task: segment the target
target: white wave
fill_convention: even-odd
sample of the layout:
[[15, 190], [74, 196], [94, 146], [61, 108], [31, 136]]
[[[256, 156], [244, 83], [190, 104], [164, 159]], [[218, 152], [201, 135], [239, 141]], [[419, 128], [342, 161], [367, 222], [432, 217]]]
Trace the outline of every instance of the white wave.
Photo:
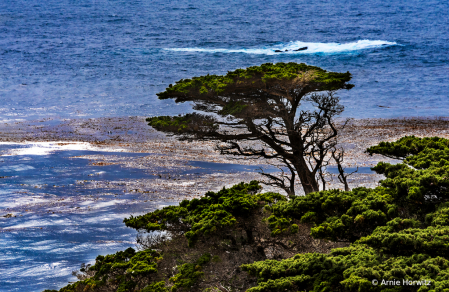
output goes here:
[[37, 246], [41, 245], [42, 246], [46, 245], [50, 245], [58, 243], [57, 240], [41, 240], [43, 241], [39, 241], [28, 244], [28, 246]]
[[123, 218], [129, 217], [130, 214], [126, 213], [121, 213], [123, 214], [118, 213], [120, 214], [112, 214], [102, 215], [94, 217], [84, 219], [83, 222], [84, 223], [94, 224], [97, 223], [102, 223], [119, 219], [119, 220], [123, 220]]
[[0, 167], [0, 171], [23, 171], [28, 170], [35, 169], [34, 167], [27, 165], [20, 164], [16, 165], [12, 165], [8, 166]]
[[118, 204], [122, 204], [127, 201], [125, 200], [118, 200], [104, 201], [98, 202], [90, 200], [87, 201], [85, 201], [78, 204], [81, 206], [86, 206], [94, 209], [96, 208], [100, 208], [112, 206]]
[[[319, 43], [295, 41], [277, 45], [256, 48], [228, 49], [223, 49], [219, 48], [215, 49], [201, 48], [166, 48], [165, 50], [185, 52], [195, 52], [218, 53], [236, 53], [259, 54], [271, 55], [280, 54], [275, 50], [281, 50], [283, 54], [329, 54], [342, 53], [367, 49], [397, 45], [397, 43], [393, 42], [378, 40], [360, 40], [356, 42], [346, 43]], [[299, 48], [303, 48], [307, 46], [307, 50], [297, 51], [293, 51]]]
[[[37, 204], [51, 202], [51, 200], [43, 198], [42, 196], [25, 196], [22, 194], [20, 194], [11, 199], [11, 196], [9, 196], [8, 201], [2, 201], [2, 205], [3, 211], [7, 208], [12, 208], [20, 206], [26, 206], [30, 207], [35, 204]], [[27, 218], [30, 219], [34, 219], [32, 218]]]
[[21, 250], [28, 251], [45, 251], [52, 250], [56, 248], [59, 248], [65, 245], [58, 243], [60, 244], [45, 244], [34, 246], [25, 246], [21, 248]]
[[124, 152], [125, 150], [121, 148], [100, 148], [93, 145], [87, 142], [70, 142], [57, 141], [53, 142], [25, 142], [21, 143], [7, 142], [0, 142], [0, 145], [22, 145], [27, 147], [25, 148], [12, 149], [7, 153], [0, 156], [26, 155], [48, 155], [56, 151], [84, 150], [96, 151], [113, 152]]
[[9, 273], [9, 276], [20, 275], [21, 278], [28, 277], [38, 277], [49, 278], [65, 276], [70, 275], [72, 271], [73, 267], [69, 266], [68, 261], [59, 261], [61, 262], [48, 263], [44, 263], [35, 265], [31, 264], [25, 264], [17, 266], [19, 267], [10, 268], [4, 276], [7, 276]]
[[32, 228], [36, 228], [45, 226], [49, 226], [53, 225], [52, 222], [45, 220], [30, 220], [30, 221], [20, 224], [4, 227], [3, 229], [7, 230], [8, 229], [15, 229]]

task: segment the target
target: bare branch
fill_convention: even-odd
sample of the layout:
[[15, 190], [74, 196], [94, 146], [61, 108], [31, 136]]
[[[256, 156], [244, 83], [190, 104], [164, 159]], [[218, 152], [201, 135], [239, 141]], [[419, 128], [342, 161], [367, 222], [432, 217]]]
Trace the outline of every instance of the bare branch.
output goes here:
[[340, 149], [333, 148], [331, 152], [331, 154], [333, 158], [337, 164], [338, 172], [339, 172], [338, 177], [339, 180], [343, 185], [344, 183], [345, 191], [350, 191], [350, 189], [347, 182], [347, 177], [357, 172], [358, 172], [358, 165], [356, 170], [348, 174], [345, 174], [342, 164], [344, 160], [344, 149], [340, 148]]
[[[260, 182], [266, 185], [276, 186], [284, 190], [287, 194], [291, 198], [295, 196], [295, 185], [296, 175], [294, 167], [286, 160], [282, 159], [283, 164], [289, 168], [289, 172], [285, 172], [283, 168], [277, 165], [269, 164], [279, 169], [281, 173], [280, 177], [269, 174], [264, 172], [265, 171], [260, 167], [261, 174], [270, 180], [267, 182]], [[287, 185], [286, 180], [288, 183]]]

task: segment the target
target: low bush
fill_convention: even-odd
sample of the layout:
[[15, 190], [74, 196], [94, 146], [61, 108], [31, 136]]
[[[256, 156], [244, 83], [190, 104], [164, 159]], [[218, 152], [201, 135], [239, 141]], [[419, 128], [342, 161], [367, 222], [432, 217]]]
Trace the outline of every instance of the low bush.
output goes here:
[[178, 206], [171, 206], [140, 216], [124, 219], [125, 224], [151, 236], [160, 231], [166, 232], [169, 240], [149, 240], [145, 250], [138, 252], [131, 249], [104, 257], [99, 256], [90, 270], [94, 276], [63, 288], [60, 292], [83, 291], [151, 291], [162, 292], [185, 291], [246, 291], [250, 292], [275, 291], [339, 291], [343, 292], [362, 291], [399, 292], [403, 291], [436, 292], [449, 291], [449, 163], [449, 141], [441, 138], [419, 138], [411, 136], [393, 142], [381, 143], [366, 150], [371, 154], [379, 154], [402, 160], [399, 164], [380, 163], [373, 168], [377, 173], [385, 175], [378, 188], [371, 189], [360, 187], [351, 191], [327, 190], [289, 199], [277, 193], [258, 193], [261, 188], [257, 181], [243, 183], [215, 192], [208, 192], [201, 199], [185, 200]]

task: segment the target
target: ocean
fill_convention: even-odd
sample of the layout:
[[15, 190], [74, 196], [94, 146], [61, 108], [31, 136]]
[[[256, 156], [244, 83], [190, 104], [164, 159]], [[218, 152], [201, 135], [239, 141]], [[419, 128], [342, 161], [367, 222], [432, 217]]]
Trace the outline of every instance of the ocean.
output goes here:
[[[345, 109], [343, 117], [372, 118], [449, 116], [449, 2], [441, 0], [349, 1], [336, 0], [330, 1], [211, 1], [76, 0], [19, 1], [0, 0], [0, 123], [46, 119], [54, 120], [105, 117], [172, 115], [191, 112], [190, 105], [158, 100], [156, 94], [180, 79], [209, 74], [224, 74], [228, 71], [269, 62], [302, 62], [332, 71], [352, 73], [354, 89], [338, 92]], [[97, 194], [104, 191], [79, 189], [76, 184], [92, 173], [100, 173], [104, 180], [117, 179], [121, 170], [112, 167], [96, 169], [83, 160], [69, 158], [86, 152], [66, 151], [0, 157], [0, 209], [12, 208], [14, 204], [45, 202], [57, 196], [66, 199], [76, 197], [77, 192], [86, 192], [84, 199], [71, 205], [80, 207], [80, 212], [60, 213], [45, 212], [10, 218], [0, 218], [0, 291], [39, 291], [59, 288], [76, 279], [70, 274], [84, 262], [92, 262], [96, 255], [110, 253], [134, 245], [135, 233], [120, 222], [131, 213], [162, 206], [163, 202], [141, 206], [136, 205], [132, 194], [117, 195], [113, 193]], [[0, 144], [1, 155], [16, 149], [26, 149], [30, 145]], [[136, 170], [130, 177], [147, 175]], [[63, 193], [52, 185], [65, 185]], [[292, 52], [299, 47], [309, 47], [305, 51]], [[275, 50], [290, 51], [276, 54]]]
[[[84, 0], [12, 1], [0, 0], [0, 121], [95, 117], [172, 115], [191, 111], [189, 104], [174, 104], [172, 100], [160, 101], [154, 95], [179, 79], [208, 74], [224, 74], [228, 71], [269, 62], [302, 62], [333, 71], [352, 73], [354, 89], [338, 93], [345, 108], [344, 116], [357, 118], [417, 116], [449, 116], [449, 85], [447, 78], [449, 71], [449, 3], [443, 0], [375, 1], [202, 1]], [[283, 53], [273, 53], [277, 49], [284, 50], [308, 46], [306, 51]]]

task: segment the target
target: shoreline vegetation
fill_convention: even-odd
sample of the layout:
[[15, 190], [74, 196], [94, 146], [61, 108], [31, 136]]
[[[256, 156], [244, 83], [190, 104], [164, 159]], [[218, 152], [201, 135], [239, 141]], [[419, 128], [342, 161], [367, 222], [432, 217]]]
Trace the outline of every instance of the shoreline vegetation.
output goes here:
[[[100, 166], [115, 163], [136, 167], [149, 168], [154, 164], [174, 170], [179, 169], [187, 161], [208, 161], [224, 163], [257, 164], [262, 162], [249, 160], [237, 160], [225, 157], [214, 151], [212, 144], [178, 141], [152, 129], [145, 121], [145, 117], [121, 117], [119, 118], [76, 119], [57, 122], [50, 120], [43, 121], [4, 123], [0, 125], [0, 142], [14, 143], [59, 141], [61, 145], [73, 142], [87, 142], [99, 149], [119, 149], [131, 152], [156, 154], [148, 161], [135, 161], [131, 158], [119, 161], [100, 156], [89, 157], [92, 163]], [[394, 162], [400, 161], [375, 154], [370, 157], [364, 150], [383, 141], [395, 141], [404, 136], [430, 137], [435, 136], [449, 138], [449, 120], [445, 118], [400, 118], [398, 119], [374, 119], [352, 120], [341, 134], [339, 139], [345, 148], [347, 166], [375, 166], [379, 161]], [[157, 197], [161, 200], [177, 202], [187, 199], [201, 198], [208, 191], [219, 191], [223, 186], [230, 187], [242, 181], [249, 181], [262, 178], [256, 173], [226, 173], [204, 178], [197, 178], [194, 184], [186, 184], [188, 180], [175, 180], [164, 176], [157, 180], [140, 181], [133, 185], [132, 182], [123, 188], [128, 191], [135, 189], [142, 191], [158, 191]], [[204, 253], [188, 253], [186, 238], [179, 237], [178, 254], [186, 253], [186, 257], [182, 259], [186, 275], [177, 277], [181, 280], [192, 275], [188, 268], [195, 264], [193, 271], [198, 272], [194, 282], [202, 277], [201, 270], [209, 264], [219, 260], [223, 257], [212, 254], [210, 258]], [[302, 252], [319, 252], [326, 255], [331, 248], [347, 246], [347, 243], [334, 244], [328, 240], [314, 239], [310, 236], [311, 223], [304, 223], [298, 232], [306, 244]], [[363, 186], [370, 188], [378, 186], [378, 181], [385, 176], [377, 174], [354, 174], [349, 181], [350, 187]], [[138, 239], [141, 248], [156, 243], [166, 242], [166, 238], [148, 239], [142, 233]], [[166, 291], [160, 280], [154, 287], [142, 291]], [[209, 291], [232, 291], [216, 282], [215, 288]], [[152, 252], [149, 256], [156, 266], [161, 255]], [[78, 274], [81, 279], [93, 274], [85, 269]], [[122, 257], [126, 259], [137, 254], [141, 256], [141, 252], [128, 250], [129, 254]], [[256, 279], [244, 278], [242, 281], [256, 286]], [[206, 250], [207, 242], [198, 244]], [[227, 254], [226, 245], [222, 251], [223, 255]], [[36, 205], [34, 210], [44, 207]], [[3, 213], [16, 213], [9, 210]], [[271, 190], [264, 187], [264, 192]], [[126, 274], [128, 268], [122, 271]], [[220, 272], [227, 273], [226, 269]], [[63, 289], [59, 291], [72, 291]], [[231, 268], [228, 263], [227, 269]]]
[[[178, 205], [168, 206], [140, 216], [125, 218], [124, 224], [139, 231], [137, 251], [131, 248], [112, 255], [98, 256], [94, 265], [82, 267], [77, 276], [80, 281], [60, 289], [59, 292], [98, 291], [139, 291], [143, 292], [202, 291], [346, 291], [419, 291], [446, 291], [449, 287], [449, 261], [447, 257], [449, 244], [447, 191], [449, 172], [449, 140], [444, 138], [422, 138], [404, 135], [404, 128], [422, 132], [428, 119], [421, 119], [422, 124], [412, 123], [405, 127], [403, 119], [400, 129], [388, 127], [388, 131], [396, 130], [401, 138], [391, 137], [393, 141], [376, 143], [366, 149], [366, 155], [385, 157], [373, 169], [384, 178], [375, 189], [352, 185], [352, 191], [328, 190], [291, 198], [272, 192], [261, 192], [261, 185], [256, 181], [236, 184], [215, 192], [209, 191], [199, 199], [184, 200]], [[362, 124], [364, 131], [380, 130], [378, 126]], [[432, 125], [447, 125], [446, 119], [437, 119]], [[447, 132], [435, 133], [435, 127], [425, 133], [442, 136]]]

